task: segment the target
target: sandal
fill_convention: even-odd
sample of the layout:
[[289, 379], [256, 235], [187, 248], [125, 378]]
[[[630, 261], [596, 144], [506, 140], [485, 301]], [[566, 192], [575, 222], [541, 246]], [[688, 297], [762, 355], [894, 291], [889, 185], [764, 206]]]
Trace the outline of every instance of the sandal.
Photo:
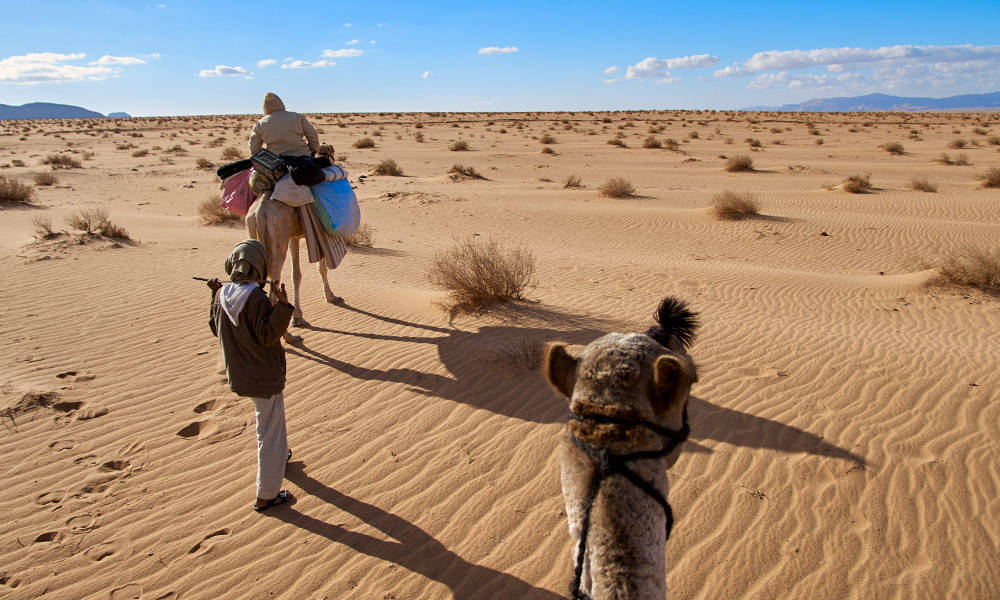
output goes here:
[[286, 503], [292, 498], [291, 494], [286, 490], [281, 490], [275, 497], [267, 501], [264, 506], [259, 507], [255, 505], [252, 506], [253, 510], [257, 512], [263, 512], [272, 507]]

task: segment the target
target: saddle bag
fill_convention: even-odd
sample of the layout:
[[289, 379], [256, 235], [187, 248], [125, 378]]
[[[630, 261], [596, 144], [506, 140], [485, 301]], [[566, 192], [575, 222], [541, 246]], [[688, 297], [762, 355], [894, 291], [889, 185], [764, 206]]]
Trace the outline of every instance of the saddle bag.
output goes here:
[[253, 169], [269, 177], [274, 181], [278, 180], [287, 173], [287, 166], [285, 162], [281, 157], [266, 149], [261, 149], [251, 157]]
[[291, 178], [296, 185], [305, 186], [313, 186], [326, 180], [321, 166], [313, 159], [309, 157], [292, 157], [286, 156], [282, 157], [288, 166]]

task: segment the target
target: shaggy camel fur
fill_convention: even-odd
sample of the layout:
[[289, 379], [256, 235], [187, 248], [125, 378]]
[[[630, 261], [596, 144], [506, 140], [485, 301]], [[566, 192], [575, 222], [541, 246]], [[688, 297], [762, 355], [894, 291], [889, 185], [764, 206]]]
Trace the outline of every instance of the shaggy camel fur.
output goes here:
[[[269, 254], [269, 266], [268, 279], [280, 282], [286, 254], [291, 249], [293, 288], [293, 302], [295, 306], [292, 324], [296, 326], [304, 325], [305, 321], [302, 315], [299, 290], [302, 277], [299, 256], [299, 241], [305, 236], [297, 211], [293, 208], [271, 198], [271, 192], [265, 192], [251, 206], [246, 217], [245, 224], [248, 236], [265, 244]], [[328, 279], [328, 270], [325, 259], [321, 259], [316, 265], [323, 281], [325, 299], [330, 303], [339, 303], [344, 300], [332, 292]], [[296, 343], [301, 340], [301, 336], [295, 336], [286, 331], [283, 339], [288, 343]], [[332, 157], [333, 151], [331, 147], [323, 145], [320, 152]]]
[[[658, 324], [643, 334], [610, 333], [588, 344], [575, 359], [560, 342], [548, 344], [543, 363], [544, 375], [556, 390], [568, 398], [572, 415], [561, 442], [561, 477], [570, 534], [574, 542], [574, 560], [579, 568], [574, 582], [576, 598], [599, 600], [662, 600], [666, 593], [665, 570], [665, 544], [672, 518], [653, 495], [658, 492], [665, 501], [668, 489], [666, 470], [678, 459], [679, 449], [669, 450], [686, 436], [686, 410], [691, 384], [697, 380], [695, 365], [686, 351], [697, 325], [697, 316], [676, 299], [665, 298], [656, 314]], [[652, 488], [652, 495], [620, 472], [613, 469], [602, 472], [600, 463], [584, 447], [611, 455], [610, 464], [618, 456], [647, 451], [647, 456], [625, 459], [624, 465]], [[581, 533], [588, 518], [589, 524], [582, 560], [579, 554]], [[587, 518], [587, 501], [594, 481], [599, 481]]]

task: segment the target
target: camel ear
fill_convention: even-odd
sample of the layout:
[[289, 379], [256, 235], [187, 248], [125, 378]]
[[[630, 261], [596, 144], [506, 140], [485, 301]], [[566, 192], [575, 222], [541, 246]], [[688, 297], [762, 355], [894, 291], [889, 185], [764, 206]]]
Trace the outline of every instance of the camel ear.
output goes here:
[[663, 354], [657, 358], [654, 364], [653, 382], [654, 394], [659, 411], [664, 411], [678, 406], [685, 401], [689, 394], [691, 385], [698, 380], [694, 364], [689, 358], [667, 354]]
[[542, 363], [542, 370], [545, 377], [553, 387], [567, 398], [571, 398], [576, 381], [577, 360], [568, 353], [564, 344], [557, 342], [550, 342], [545, 349], [545, 353]]

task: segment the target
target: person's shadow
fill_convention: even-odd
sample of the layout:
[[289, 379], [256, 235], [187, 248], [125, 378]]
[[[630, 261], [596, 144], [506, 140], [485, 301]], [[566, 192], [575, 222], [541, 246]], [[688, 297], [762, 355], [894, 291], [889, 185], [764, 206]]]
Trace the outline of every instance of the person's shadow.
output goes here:
[[288, 464], [285, 477], [300, 487], [303, 491], [352, 515], [391, 537], [394, 541], [386, 541], [313, 518], [290, 507], [275, 508], [267, 514], [329, 540], [349, 547], [355, 551], [377, 559], [391, 562], [447, 586], [455, 600], [473, 600], [496, 597], [513, 598], [520, 600], [563, 600], [562, 596], [532, 585], [512, 575], [467, 561], [416, 525], [392, 513], [341, 493], [308, 475], [301, 461]]

